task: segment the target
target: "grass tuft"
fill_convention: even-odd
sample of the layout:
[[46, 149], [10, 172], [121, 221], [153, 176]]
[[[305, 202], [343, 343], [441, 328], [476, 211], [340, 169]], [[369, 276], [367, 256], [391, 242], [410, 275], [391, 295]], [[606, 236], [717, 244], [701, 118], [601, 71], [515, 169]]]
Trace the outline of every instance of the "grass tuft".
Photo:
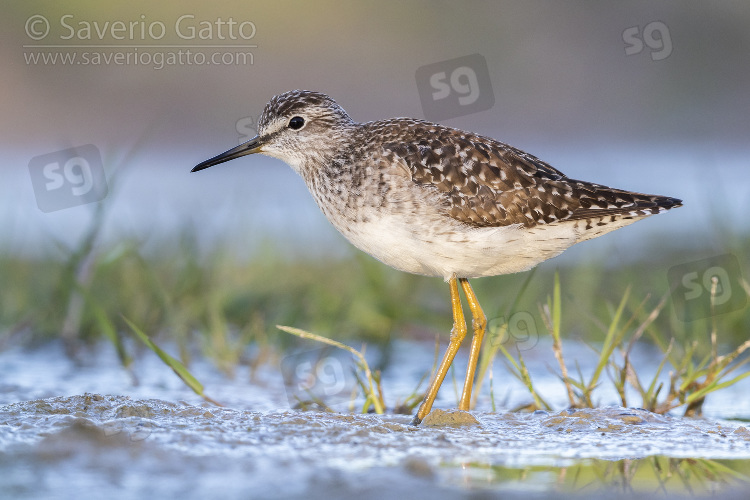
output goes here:
[[[591, 348], [597, 357], [597, 363], [590, 377], [586, 379], [576, 361], [577, 378], [569, 374], [563, 353], [561, 335], [562, 312], [560, 279], [556, 273], [552, 296], [541, 309], [545, 325], [553, 340], [553, 348], [560, 370], [558, 375], [565, 386], [571, 408], [588, 408], [597, 406], [594, 396], [596, 389], [600, 387], [602, 373], [607, 373], [619, 396], [621, 405], [626, 407], [630, 405], [626, 397], [628, 385], [633, 388], [641, 395], [640, 407], [661, 415], [683, 406], [685, 416], [700, 416], [707, 395], [732, 386], [750, 375], [750, 370], [730, 376], [750, 361], [750, 357], [738, 359], [750, 346], [750, 339], [724, 355], [718, 355], [716, 319], [711, 318], [710, 351], [702, 357], [698, 356], [699, 342], [691, 342], [684, 350], [683, 356], [674, 356], [676, 339], [672, 337], [666, 345], [663, 341], [655, 342], [662, 348], [663, 357], [655, 373], [648, 384], [643, 384], [631, 364], [632, 350], [635, 343], [656, 320], [665, 307], [668, 295], [664, 296], [658, 304], [637, 326], [633, 327], [648, 298], [641, 302], [627, 320], [623, 321], [630, 294], [630, 287], [626, 290], [613, 313], [600, 349]], [[512, 374], [523, 383], [533, 400], [525, 409], [549, 409], [549, 406], [535, 388], [520, 351], [513, 357], [504, 346], [499, 345], [489, 353], [502, 352]], [[668, 363], [672, 366], [669, 375], [669, 385], [666, 390], [661, 376]], [[711, 292], [713, 302], [716, 292], [715, 280]]]
[[339, 348], [349, 352], [356, 358], [357, 367], [364, 373], [364, 380], [357, 375], [357, 379], [365, 396], [365, 401], [362, 409], [362, 413], [367, 413], [371, 405], [377, 414], [383, 414], [385, 410], [382, 389], [380, 385], [380, 376], [378, 371], [374, 376], [365, 358], [364, 353], [340, 342], [297, 328], [287, 326], [277, 325], [276, 327], [281, 330], [304, 339], [312, 340]]

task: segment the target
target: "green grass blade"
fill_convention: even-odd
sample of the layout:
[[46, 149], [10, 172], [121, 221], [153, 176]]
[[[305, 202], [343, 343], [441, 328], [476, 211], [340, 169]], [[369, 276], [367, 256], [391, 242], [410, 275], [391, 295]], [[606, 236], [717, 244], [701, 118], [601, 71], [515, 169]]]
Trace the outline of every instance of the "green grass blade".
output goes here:
[[165, 352], [158, 346], [137, 326], [127, 318], [123, 317], [124, 321], [128, 324], [131, 329], [141, 341], [155, 353], [156, 353], [163, 362], [172, 369], [181, 380], [197, 394], [208, 401], [220, 406], [219, 404], [204, 394], [204, 390], [203, 386], [188, 370], [182, 363]]
[[618, 343], [618, 326], [626, 303], [629, 296], [630, 288], [628, 288], [623, 296], [611, 322], [601, 350], [597, 366], [587, 386], [587, 400], [590, 396], [590, 393], [598, 383], [600, 377], [602, 372], [610, 359], [611, 355]]
[[553, 299], [551, 311], [552, 315], [552, 335], [558, 342], [560, 339], [561, 315], [561, 289], [559, 276], [559, 272], [556, 272], [554, 278]]
[[656, 389], [658, 383], [658, 379], [669, 357], [673, 344], [673, 339], [672, 339], [667, 349], [661, 362], [660, 363], [646, 392], [643, 396], [645, 404], [647, 399], [650, 400], [654, 399], [655, 394], [653, 393]]
[[720, 383], [716, 381], [689, 395], [686, 399], [686, 403], [689, 404], [711, 393], [730, 386], [750, 375], [750, 371], [741, 374], [727, 381]]
[[115, 348], [121, 363], [125, 369], [129, 369], [132, 364], [133, 360], [125, 348], [114, 324], [109, 317], [106, 311], [92, 295], [89, 290], [81, 288], [80, 290], [84, 297], [87, 303], [91, 308], [95, 321], [103, 335], [112, 343]]
[[523, 378], [521, 373], [521, 369], [516, 361], [513, 357], [508, 351], [502, 344], [498, 344], [498, 350], [500, 350], [508, 362], [511, 368], [511, 374], [515, 376], [519, 380], [523, 382]]
[[494, 393], [493, 376], [493, 372], [491, 367], [490, 366], [489, 373], [489, 383], [490, 397], [492, 412], [496, 412], [497, 411]]
[[552, 303], [548, 300], [546, 311], [543, 311], [542, 315], [553, 340], [553, 352], [560, 368], [561, 378], [565, 386], [570, 406], [572, 407], [576, 406], [575, 394], [570, 383], [570, 379], [563, 355], [562, 346], [562, 342], [560, 337], [561, 325], [561, 289], [560, 285], [559, 272], [556, 271], [554, 277], [553, 296]]

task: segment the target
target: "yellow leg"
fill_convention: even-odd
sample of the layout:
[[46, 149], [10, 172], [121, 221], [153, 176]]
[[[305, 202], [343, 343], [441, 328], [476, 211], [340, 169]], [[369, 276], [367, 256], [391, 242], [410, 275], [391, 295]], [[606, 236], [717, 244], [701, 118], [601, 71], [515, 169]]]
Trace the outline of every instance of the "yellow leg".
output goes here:
[[449, 281], [452, 309], [454, 322], [449, 344], [447, 349], [422, 403], [419, 408], [417, 413], [411, 423], [413, 425], [418, 425], [430, 411], [442, 383], [467, 332], [467, 329], [461, 304], [456, 277], [454, 276]]
[[482, 309], [471, 286], [466, 278], [461, 278], [459, 281], [466, 297], [472, 316], [473, 336], [465, 381], [458, 409], [467, 411], [470, 410], [472, 388], [480, 350], [484, 335], [487, 321]]

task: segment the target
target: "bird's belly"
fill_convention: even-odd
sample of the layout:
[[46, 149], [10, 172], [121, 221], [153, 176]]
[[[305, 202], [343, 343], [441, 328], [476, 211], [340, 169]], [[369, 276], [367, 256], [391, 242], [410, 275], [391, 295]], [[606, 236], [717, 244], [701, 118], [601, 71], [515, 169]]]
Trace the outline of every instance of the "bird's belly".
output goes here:
[[411, 218], [390, 214], [368, 217], [356, 224], [334, 225], [356, 247], [388, 265], [399, 270], [416, 274], [441, 277], [447, 280], [452, 276], [471, 278], [513, 273], [528, 270], [539, 263], [560, 253], [576, 242], [576, 234], [572, 226], [546, 226], [529, 229], [517, 226], [473, 228], [444, 217], [425, 223], [424, 219], [417, 223]]

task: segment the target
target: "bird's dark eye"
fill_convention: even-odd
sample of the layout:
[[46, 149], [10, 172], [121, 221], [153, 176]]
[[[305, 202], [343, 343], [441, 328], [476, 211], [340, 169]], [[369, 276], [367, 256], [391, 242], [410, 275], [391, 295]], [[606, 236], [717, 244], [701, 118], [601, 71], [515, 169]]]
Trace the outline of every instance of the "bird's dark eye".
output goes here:
[[295, 130], [299, 130], [300, 129], [304, 126], [305, 122], [303, 118], [299, 116], [294, 116], [296, 117], [291, 118], [288, 125], [291, 129]]

